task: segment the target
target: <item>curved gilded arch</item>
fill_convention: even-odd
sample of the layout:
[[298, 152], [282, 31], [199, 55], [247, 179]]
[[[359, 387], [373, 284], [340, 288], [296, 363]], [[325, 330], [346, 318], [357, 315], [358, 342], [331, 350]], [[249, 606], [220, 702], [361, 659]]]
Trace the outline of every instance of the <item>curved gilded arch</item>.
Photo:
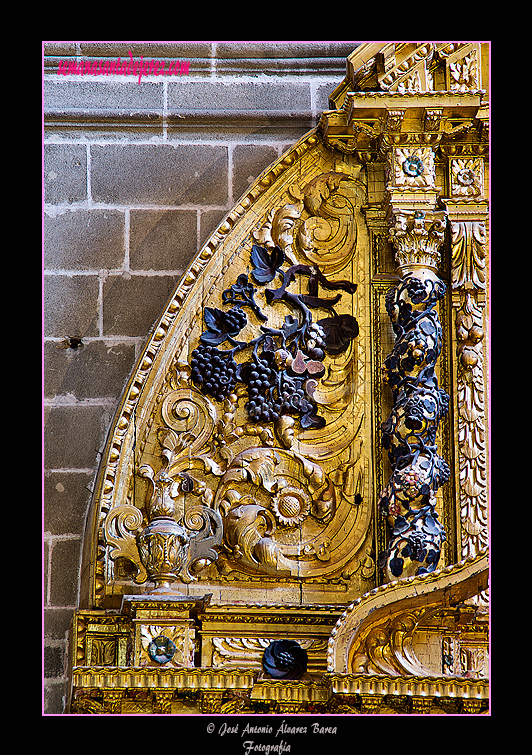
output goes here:
[[[82, 582], [85, 605], [112, 607], [121, 595], [146, 590], [154, 581], [142, 557], [141, 536], [166, 499], [167, 512], [194, 542], [195, 561], [174, 572], [170, 580], [177, 589], [190, 580], [211, 584], [238, 583], [250, 589], [265, 577], [291, 581], [343, 581], [342, 598], [349, 577], [367, 563], [372, 516], [370, 500], [369, 405], [366, 345], [369, 329], [367, 229], [360, 209], [367, 195], [361, 167], [353, 157], [333, 151], [324, 144], [318, 130], [313, 130], [263, 172], [200, 250], [181, 279], [152, 332], [123, 393], [102, 458], [86, 535]], [[236, 382], [224, 394], [209, 388], [195, 370], [194, 356], [205, 347], [211, 356], [236, 365]], [[199, 504], [221, 518], [221, 527], [210, 529], [210, 559], [202, 558], [196, 537], [182, 524], [188, 508]], [[269, 363], [271, 383], [264, 394], [272, 416], [253, 414], [251, 404], [253, 359]], [[226, 313], [238, 313], [245, 327], [228, 324]], [[254, 509], [242, 507], [251, 495]], [[265, 534], [264, 518], [273, 523]], [[362, 592], [372, 585], [365, 578]], [[277, 462], [270, 463], [277, 447]]]
[[423, 676], [432, 675], [417, 658], [411, 647], [412, 635], [421, 618], [451, 606], [456, 606], [478, 595], [488, 587], [489, 551], [486, 547], [476, 555], [434, 572], [392, 581], [372, 590], [349, 605], [337, 622], [331, 633], [328, 643], [328, 672], [344, 674], [386, 674], [394, 676], [415, 675]]

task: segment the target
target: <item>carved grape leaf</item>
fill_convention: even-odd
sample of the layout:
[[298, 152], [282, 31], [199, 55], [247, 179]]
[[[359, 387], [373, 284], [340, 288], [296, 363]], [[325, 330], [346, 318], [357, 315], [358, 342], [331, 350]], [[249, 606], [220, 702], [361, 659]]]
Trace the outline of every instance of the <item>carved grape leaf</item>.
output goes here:
[[337, 355], [345, 351], [348, 347], [352, 338], [358, 337], [359, 329], [358, 322], [354, 316], [346, 314], [336, 315], [319, 320], [318, 323], [323, 329], [325, 333], [325, 347], [327, 352], [332, 355]]
[[284, 252], [277, 246], [273, 247], [270, 253], [266, 248], [253, 244], [251, 252], [251, 260], [254, 267], [251, 274], [255, 281], [262, 284], [269, 282], [273, 280], [277, 271], [282, 265], [285, 259]]
[[201, 341], [212, 346], [216, 346], [221, 344], [229, 337], [236, 337], [240, 331], [241, 328], [229, 319], [226, 312], [216, 308], [206, 307], [204, 311], [204, 318], [207, 329], [200, 337]]

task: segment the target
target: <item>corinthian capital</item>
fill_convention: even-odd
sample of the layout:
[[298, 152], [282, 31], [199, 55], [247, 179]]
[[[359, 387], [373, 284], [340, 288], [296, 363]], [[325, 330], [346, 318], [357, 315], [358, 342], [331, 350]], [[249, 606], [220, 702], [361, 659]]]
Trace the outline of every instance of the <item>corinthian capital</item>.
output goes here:
[[397, 265], [402, 276], [409, 272], [427, 270], [436, 273], [440, 260], [440, 248], [443, 242], [447, 219], [447, 215], [445, 211], [412, 210], [402, 209], [392, 209], [389, 230], [389, 239], [394, 246]]

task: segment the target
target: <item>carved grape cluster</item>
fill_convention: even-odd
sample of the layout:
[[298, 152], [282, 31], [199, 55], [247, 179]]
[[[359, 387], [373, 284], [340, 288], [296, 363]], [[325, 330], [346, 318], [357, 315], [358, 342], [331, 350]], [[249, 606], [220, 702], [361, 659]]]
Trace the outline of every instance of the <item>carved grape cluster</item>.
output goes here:
[[391, 526], [391, 539], [389, 547], [379, 555], [379, 566], [388, 568], [393, 577], [401, 577], [407, 561], [417, 575], [435, 569], [440, 555], [441, 543], [447, 538], [435, 512], [436, 492], [450, 477], [449, 465], [437, 454], [436, 435], [439, 422], [448, 412], [449, 396], [439, 387], [434, 368], [442, 347], [442, 334], [439, 319], [434, 307], [445, 291], [444, 282], [407, 275], [386, 297], [386, 306], [396, 337], [394, 348], [385, 361], [385, 375], [392, 390], [394, 403], [389, 416], [381, 425], [383, 446], [387, 449], [392, 471], [390, 481], [381, 495], [379, 506]]
[[294, 415], [302, 418], [312, 412], [313, 405], [305, 388], [306, 381], [289, 374], [290, 366], [293, 362], [291, 355], [283, 350], [264, 350], [260, 355], [254, 353], [252, 360], [244, 374], [248, 387], [249, 400], [245, 405], [251, 422], [275, 422], [283, 415]]
[[220, 401], [234, 392], [238, 376], [238, 366], [231, 353], [224, 354], [214, 347], [201, 345], [192, 352], [191, 364], [191, 378], [207, 394]]
[[249, 417], [252, 421], [263, 422], [278, 421], [281, 411], [281, 404], [274, 395], [277, 378], [277, 372], [274, 361], [274, 356], [272, 352], [264, 352], [262, 356], [255, 355], [250, 365], [248, 387], [249, 401], [245, 404]]
[[[259, 335], [249, 341], [241, 340], [241, 332], [248, 323], [243, 307], [251, 309], [259, 321], [267, 322], [268, 318], [254, 300], [255, 288], [246, 274], [240, 274], [235, 283], [222, 293], [223, 302], [234, 305], [227, 311], [206, 306], [204, 313], [206, 329], [200, 337], [200, 345], [194, 350], [191, 360], [191, 376], [194, 383], [206, 394], [220, 401], [234, 393], [237, 383], [247, 385], [248, 399], [245, 405], [249, 420], [254, 423], [276, 423], [284, 414], [299, 418], [302, 428], [322, 428], [326, 421], [317, 414], [317, 405], [312, 396], [317, 381], [326, 371], [322, 362], [326, 352], [336, 356], [347, 349], [351, 341], [358, 333], [358, 324], [352, 315], [336, 315], [332, 307], [341, 297], [341, 293], [330, 299], [322, 299], [317, 295], [319, 283], [329, 290], [342, 290], [353, 294], [357, 286], [349, 281], [328, 281], [317, 268], [294, 264], [285, 271], [281, 269], [285, 261], [284, 253], [279, 247], [269, 250], [253, 244], [251, 254], [252, 269], [251, 276], [261, 286], [281, 276], [282, 286], [264, 291], [266, 302], [284, 301], [294, 314], [287, 315], [280, 330], [261, 325]], [[309, 294], [296, 294], [286, 290], [297, 274], [308, 277]], [[332, 314], [316, 323], [312, 317], [312, 308], [329, 310]], [[234, 354], [252, 347], [250, 361], [235, 362]], [[218, 347], [228, 342], [230, 347], [222, 351]]]
[[309, 327], [307, 344], [307, 352], [312, 359], [321, 360], [325, 356], [326, 343], [325, 332], [323, 328], [319, 323], [313, 322]]

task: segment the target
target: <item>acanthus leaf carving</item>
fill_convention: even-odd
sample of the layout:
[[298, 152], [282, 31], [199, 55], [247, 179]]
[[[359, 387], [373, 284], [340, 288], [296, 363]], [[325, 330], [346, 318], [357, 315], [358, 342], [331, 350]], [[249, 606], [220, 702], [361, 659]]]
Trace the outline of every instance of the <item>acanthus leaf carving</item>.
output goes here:
[[452, 262], [452, 288], [484, 290], [486, 282], [485, 265], [486, 225], [481, 221], [464, 221], [462, 222], [451, 222], [450, 226], [451, 232]]
[[488, 543], [487, 464], [486, 452], [487, 440], [485, 426], [486, 416], [484, 353], [486, 327], [484, 322], [485, 292], [487, 284], [486, 255], [487, 229], [484, 219], [465, 221], [460, 219], [451, 221], [451, 234], [453, 306], [455, 317], [457, 371], [457, 442], [459, 478], [459, 503], [461, 530], [461, 551], [464, 556], [474, 554]]

